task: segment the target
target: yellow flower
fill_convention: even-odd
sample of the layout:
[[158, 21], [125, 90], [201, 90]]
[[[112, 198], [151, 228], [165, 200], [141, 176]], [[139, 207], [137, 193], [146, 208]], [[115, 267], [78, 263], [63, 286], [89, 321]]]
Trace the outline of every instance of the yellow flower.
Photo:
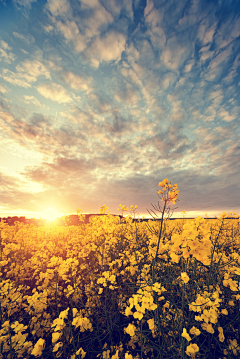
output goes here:
[[129, 324], [127, 328], [124, 328], [126, 333], [130, 335], [131, 337], [135, 335], [135, 331], [136, 329], [135, 325], [131, 324]]
[[72, 310], [73, 314], [73, 318], [77, 315], [78, 311], [76, 308], [73, 308]]
[[201, 331], [194, 326], [190, 329], [189, 333], [190, 331], [190, 334], [197, 336], [200, 335]]
[[108, 351], [105, 351], [101, 354], [103, 354], [103, 359], [109, 359], [110, 357], [110, 350], [106, 350]]
[[227, 315], [228, 315], [228, 311], [226, 309], [222, 309], [221, 312], [222, 314]]
[[115, 283], [116, 277], [115, 275], [111, 275], [109, 278], [109, 280], [113, 285], [114, 281]]
[[133, 359], [132, 355], [127, 353], [125, 353], [125, 359]]
[[190, 344], [186, 349], [186, 351], [185, 351], [188, 356], [195, 357], [195, 355], [199, 350], [199, 348], [197, 344]]
[[17, 321], [11, 325], [11, 328], [13, 328], [15, 332], [16, 333], [24, 331], [27, 329], [27, 326], [25, 326], [22, 324], [21, 324]]
[[81, 347], [76, 353], [76, 355], [81, 355], [81, 357], [82, 359], [86, 356], [86, 352], [84, 352], [84, 351]]
[[36, 357], [42, 356], [41, 355], [45, 345], [45, 340], [41, 338], [40, 338], [35, 345], [31, 353], [33, 355]]
[[57, 343], [56, 343], [52, 351], [54, 352], [58, 351], [59, 348], [63, 346], [63, 343], [61, 342]]
[[224, 334], [223, 333], [223, 328], [222, 327], [218, 327], [219, 335], [219, 341], [223, 342], [225, 338]]
[[150, 319], [147, 321], [147, 322], [149, 326], [149, 329], [152, 330], [154, 329], [154, 318]]
[[119, 359], [118, 353], [119, 351], [118, 349], [115, 354], [110, 358], [113, 359]]
[[239, 347], [236, 339], [233, 340], [229, 339], [230, 342], [229, 349], [232, 350], [234, 355], [237, 356], [237, 351], [239, 351], [240, 353], [240, 347]]
[[181, 273], [181, 278], [184, 282], [186, 285], [189, 281], [189, 278], [186, 272], [182, 272], [184, 273]]
[[68, 308], [60, 313], [59, 318], [61, 319], [65, 319], [68, 315], [69, 307]]
[[55, 332], [53, 333], [52, 334], [52, 343], [58, 342], [56, 341], [61, 337], [62, 333], [60, 332]]
[[208, 323], [210, 324], [204, 323], [201, 324], [201, 325], [203, 329], [212, 334], [214, 333], [214, 328], [213, 330], [212, 324]]
[[133, 315], [135, 319], [137, 319], [141, 320], [143, 318], [143, 314], [140, 312], [138, 311], [133, 314]]
[[126, 307], [125, 311], [125, 315], [128, 316], [133, 314], [133, 313], [129, 307]]
[[181, 336], [185, 338], [189, 341], [191, 341], [191, 338], [187, 332], [185, 328], [183, 328], [183, 332]]
[[172, 262], [179, 263], [180, 259], [180, 256], [175, 254], [176, 253], [170, 253], [170, 255]]

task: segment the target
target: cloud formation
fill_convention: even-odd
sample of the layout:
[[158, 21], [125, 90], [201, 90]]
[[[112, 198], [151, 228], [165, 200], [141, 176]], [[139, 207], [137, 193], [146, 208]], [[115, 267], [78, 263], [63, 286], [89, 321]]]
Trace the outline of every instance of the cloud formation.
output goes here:
[[157, 1], [77, 0], [50, 0], [43, 2], [28, 0], [14, 0], [14, 8], [0, 2], [0, 9], [9, 9], [8, 24], [11, 29], [8, 33], [0, 23], [0, 139], [4, 145], [0, 151], [0, 164], [3, 198], [0, 211], [7, 214], [16, 210], [26, 213], [41, 210], [54, 206], [62, 213], [75, 213], [79, 207], [86, 212], [98, 212], [102, 203], [108, 205], [112, 213], [116, 213], [119, 203], [138, 205], [140, 215], [147, 214], [147, 209], [159, 199], [156, 195], [158, 182], [167, 177], [173, 183], [178, 183], [180, 190], [180, 201], [176, 210], [178, 217], [184, 209], [189, 217], [203, 214], [220, 215], [222, 211], [239, 211], [236, 193], [239, 189], [239, 176], [238, 165], [240, 158], [239, 137], [239, 124], [240, 106], [239, 102], [240, 66], [239, 44], [240, 28], [240, 8], [234, 3], [230, 7], [224, 2], [217, 4], [203, 0], [188, 1], [182, 0]]

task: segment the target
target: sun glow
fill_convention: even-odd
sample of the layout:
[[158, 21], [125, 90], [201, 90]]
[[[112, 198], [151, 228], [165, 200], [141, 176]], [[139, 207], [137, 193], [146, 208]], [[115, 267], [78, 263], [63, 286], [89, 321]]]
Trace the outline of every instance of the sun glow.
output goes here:
[[63, 215], [57, 211], [56, 210], [52, 208], [49, 208], [41, 212], [41, 218], [53, 221], [58, 217], [60, 217]]

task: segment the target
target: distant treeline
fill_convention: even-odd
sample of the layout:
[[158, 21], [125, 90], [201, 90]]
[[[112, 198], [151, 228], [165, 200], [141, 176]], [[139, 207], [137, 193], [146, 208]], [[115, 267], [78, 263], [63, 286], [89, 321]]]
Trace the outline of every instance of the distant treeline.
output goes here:
[[[11, 217], [10, 216], [6, 217], [0, 217], [0, 222], [2, 221], [6, 223], [11, 226], [15, 224], [15, 222], [18, 222], [26, 224], [33, 224], [38, 226], [39, 225], [47, 224], [50, 221], [46, 219], [38, 219], [34, 218], [28, 219], [24, 216], [18, 217], [19, 216], [15, 216]], [[67, 215], [52, 221], [59, 225], [79, 225], [83, 222], [80, 220], [78, 215]], [[89, 221], [90, 217], [95, 216], [103, 216], [107, 214], [83, 214], [84, 223], [89, 223]], [[113, 215], [118, 217], [123, 218], [123, 216], [119, 215]]]
[[[80, 220], [78, 215], [68, 215], [64, 217], [58, 218], [54, 221], [52, 221], [59, 225], [69, 225], [67, 226], [76, 225], [80, 225], [84, 222], [85, 224], [89, 223], [90, 217], [95, 216], [104, 216], [108, 214], [83, 214], [84, 221]], [[2, 221], [6, 223], [11, 226], [15, 224], [15, 222], [18, 222], [26, 224], [43, 225], [49, 223], [49, 220], [45, 219], [38, 219], [34, 218], [28, 219], [23, 216], [20, 217], [16, 216], [12, 216], [14, 217], [7, 216], [9, 217], [0, 217], [0, 222]], [[134, 218], [133, 221], [146, 222], [152, 219], [150, 218]], [[193, 218], [169, 218], [169, 220], [191, 220], [195, 218]], [[237, 218], [231, 217], [225, 217], [225, 219], [235, 219]], [[121, 215], [113, 215], [120, 218], [125, 218]], [[207, 220], [212, 220], [217, 218], [203, 218]], [[161, 218], [156, 218], [157, 221], [161, 220]]]

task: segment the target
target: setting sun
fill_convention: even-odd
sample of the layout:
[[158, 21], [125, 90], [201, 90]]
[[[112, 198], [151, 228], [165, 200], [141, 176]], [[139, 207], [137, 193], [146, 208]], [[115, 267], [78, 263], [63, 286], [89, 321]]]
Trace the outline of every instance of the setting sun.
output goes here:
[[41, 212], [41, 218], [53, 221], [58, 217], [60, 217], [62, 214], [58, 212], [54, 209], [53, 208], [49, 208]]

